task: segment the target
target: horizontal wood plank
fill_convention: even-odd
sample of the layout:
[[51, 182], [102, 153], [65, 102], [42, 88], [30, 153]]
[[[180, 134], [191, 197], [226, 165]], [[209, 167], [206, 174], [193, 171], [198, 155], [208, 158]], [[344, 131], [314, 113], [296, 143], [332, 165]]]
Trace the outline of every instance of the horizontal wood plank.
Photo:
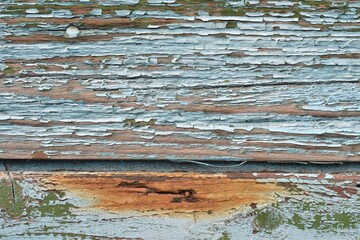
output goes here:
[[[0, 159], [66, 159], [87, 160], [91, 159], [205, 161], [338, 162], [360, 162], [360, 90], [359, 86], [360, 66], [360, 4], [356, 1], [227, 1], [143, 0], [103, 1], [44, 1], [6, 0], [0, 4]], [[80, 32], [78, 37], [70, 38], [65, 37], [68, 26], [76, 26]]]
[[277, 171], [263, 168], [264, 164], [256, 166], [252, 163], [238, 167], [222, 168], [189, 166], [182, 164], [161, 164], [145, 162], [136, 164], [113, 162], [96, 163], [52, 162], [42, 163], [8, 161], [0, 165], [0, 239], [165, 239], [277, 239], [281, 238], [296, 239], [300, 236], [309, 239], [348, 239], [355, 240], [360, 233], [359, 185], [360, 181], [359, 166], [344, 166], [335, 167], [325, 166], [289, 167], [283, 168], [278, 166]]

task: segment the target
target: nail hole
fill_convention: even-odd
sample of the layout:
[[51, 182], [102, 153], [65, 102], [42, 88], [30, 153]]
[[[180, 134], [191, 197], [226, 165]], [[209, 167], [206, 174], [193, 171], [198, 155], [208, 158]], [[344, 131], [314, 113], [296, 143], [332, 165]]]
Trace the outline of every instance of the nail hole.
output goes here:
[[65, 37], [68, 38], [76, 38], [80, 35], [80, 31], [78, 27], [72, 25], [66, 28]]

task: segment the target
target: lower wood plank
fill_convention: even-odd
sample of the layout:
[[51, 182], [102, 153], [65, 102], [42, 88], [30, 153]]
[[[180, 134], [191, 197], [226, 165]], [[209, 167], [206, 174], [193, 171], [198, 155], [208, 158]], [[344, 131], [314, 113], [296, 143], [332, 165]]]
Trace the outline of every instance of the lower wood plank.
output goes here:
[[360, 217], [359, 190], [360, 176], [358, 171], [337, 171], [335, 166], [332, 171], [324, 172], [315, 171], [305, 173], [301, 171], [202, 171], [142, 171], [136, 170], [96, 171], [81, 170], [43, 171], [31, 169], [27, 171], [6, 167], [0, 173], [0, 238], [6, 239], [164, 239], [300, 239], [300, 235], [308, 239], [357, 239], [360, 233]]

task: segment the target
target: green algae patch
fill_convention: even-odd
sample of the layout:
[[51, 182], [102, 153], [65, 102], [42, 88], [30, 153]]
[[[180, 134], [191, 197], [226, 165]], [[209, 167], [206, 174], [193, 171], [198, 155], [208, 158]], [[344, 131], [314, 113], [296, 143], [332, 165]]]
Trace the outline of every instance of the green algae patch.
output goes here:
[[230, 236], [227, 232], [223, 232], [221, 237], [217, 239], [220, 240], [231, 240]]
[[24, 194], [23, 188], [18, 180], [11, 180], [0, 180], [0, 216], [3, 217], [12, 219], [21, 218], [28, 218], [30, 219], [40, 217], [46, 217], [61, 218], [65, 220], [70, 218], [74, 216], [70, 210], [77, 207], [67, 202], [65, 197], [65, 193], [61, 192], [56, 192], [52, 191], [46, 192], [44, 195], [40, 194], [38, 195], [44, 197], [41, 199], [36, 199], [31, 197]]
[[298, 193], [302, 192], [302, 190], [294, 184], [287, 182], [277, 182], [276, 185], [279, 186], [283, 187], [288, 191], [291, 193]]
[[138, 127], [151, 126], [155, 125], [156, 121], [156, 119], [152, 119], [148, 121], [137, 121], [134, 119], [125, 119], [123, 122], [125, 126], [132, 127]]
[[29, 214], [32, 212], [42, 217], [60, 217], [65, 219], [69, 219], [70, 217], [74, 216], [71, 211], [71, 209], [76, 207], [72, 204], [68, 203], [63, 200], [60, 200], [66, 195], [62, 192], [48, 192], [48, 195], [45, 196], [44, 199], [39, 201], [38, 206], [32, 207], [31, 212], [30, 210]]
[[254, 222], [257, 227], [261, 230], [268, 234], [271, 234], [273, 230], [274, 230], [284, 223], [284, 218], [281, 213], [279, 209], [275, 207], [276, 205], [274, 204], [270, 207], [255, 211], [256, 216]]
[[16, 181], [11, 182], [10, 180], [1, 180], [0, 183], [0, 208], [5, 215], [5, 216], [13, 218], [17, 218], [21, 216], [26, 209], [26, 200], [23, 195], [22, 190], [22, 189], [18, 184]]
[[228, 8], [224, 8], [223, 10], [222, 8], [221, 15], [226, 16], [244, 16], [246, 13], [247, 12], [243, 10], [245, 9], [240, 9]]
[[226, 28], [237, 28], [237, 22], [235, 21], [230, 21], [226, 24]]
[[294, 226], [298, 229], [306, 231], [310, 229], [331, 232], [335, 232], [339, 230], [349, 230], [358, 228], [360, 223], [360, 214], [352, 212], [350, 208], [348, 213], [339, 209], [338, 211], [330, 210], [328, 205], [323, 202], [304, 202], [298, 201], [300, 202], [277, 203], [259, 210], [254, 211], [254, 223], [258, 231], [261, 231], [267, 234], [272, 234], [274, 230], [282, 226]]
[[8, 75], [12, 75], [16, 73], [15, 69], [11, 67], [9, 67], [5, 68], [2, 72], [3, 74]]

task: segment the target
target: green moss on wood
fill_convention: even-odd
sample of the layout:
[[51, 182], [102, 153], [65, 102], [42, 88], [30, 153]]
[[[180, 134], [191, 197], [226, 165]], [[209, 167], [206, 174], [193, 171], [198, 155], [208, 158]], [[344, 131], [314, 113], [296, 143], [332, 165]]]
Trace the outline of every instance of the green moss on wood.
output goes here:
[[44, 70], [47, 71], [49, 67], [47, 65], [41, 64], [36, 65], [39, 66], [37, 67]]
[[49, 194], [44, 197], [44, 199], [39, 202], [39, 206], [36, 207], [32, 210], [35, 210], [39, 212], [41, 217], [45, 217], [47, 216], [52, 217], [56, 217], [69, 218], [74, 215], [71, 212], [71, 208], [74, 208], [75, 206], [69, 203], [60, 200], [58, 200], [65, 196], [63, 192], [49, 192]]
[[220, 240], [231, 240], [230, 236], [227, 232], [223, 232], [221, 237], [217, 239]]
[[277, 205], [271, 205], [273, 206], [267, 208], [256, 211], [255, 223], [258, 228], [268, 234], [271, 234], [273, 230], [274, 230], [284, 223], [284, 218], [281, 213], [277, 207], [274, 207]]
[[226, 28], [237, 28], [237, 22], [235, 21], [228, 21], [226, 25]]
[[24, 195], [22, 186], [17, 182], [19, 180], [12, 180], [12, 184], [9, 180], [0, 180], [0, 212], [4, 212], [4, 217], [11, 218], [17, 218], [21, 217], [26, 218], [51, 217], [55, 218], [70, 219], [73, 215], [71, 211], [75, 206], [62, 199], [65, 197], [65, 193], [60, 191], [50, 191], [46, 193], [42, 199], [35, 199]]
[[[356, 229], [360, 223], [360, 214], [351, 212], [350, 208], [348, 213], [340, 210], [337, 212], [333, 212], [325, 214], [327, 208], [327, 204], [323, 202], [317, 202], [295, 201], [297, 202], [271, 204], [273, 205], [260, 209], [254, 210], [254, 222], [260, 232], [261, 231], [267, 234], [271, 234], [276, 229], [281, 226], [290, 225], [302, 230], [313, 229], [323, 231], [333, 231], [351, 229]], [[288, 208], [287, 204], [290, 204], [290, 208]]]
[[152, 119], [148, 121], [137, 121], [134, 119], [126, 119], [123, 121], [125, 126], [132, 127], [138, 127], [151, 126], [155, 125], [156, 121], [156, 119]]
[[13, 181], [7, 180], [1, 180], [0, 183], [0, 210], [1, 208], [3, 213], [4, 212], [6, 216], [13, 218], [17, 218], [21, 216], [26, 209], [26, 200], [24, 196], [23, 197], [22, 189], [16, 181], [12, 180]]
[[25, 24], [24, 28], [37, 28], [42, 24], [40, 23], [29, 23]]
[[14, 72], [16, 72], [14, 68], [10, 67], [5, 68], [2, 72], [4, 73], [2, 74], [8, 75], [12, 75], [16, 73]]
[[223, 10], [222, 8], [221, 15], [226, 16], [244, 16], [246, 12], [245, 11], [241, 9], [229, 8], [224, 8]]
[[298, 193], [303, 191], [294, 184], [287, 182], [277, 182], [276, 185], [279, 186], [283, 187], [288, 191], [294, 193]]

